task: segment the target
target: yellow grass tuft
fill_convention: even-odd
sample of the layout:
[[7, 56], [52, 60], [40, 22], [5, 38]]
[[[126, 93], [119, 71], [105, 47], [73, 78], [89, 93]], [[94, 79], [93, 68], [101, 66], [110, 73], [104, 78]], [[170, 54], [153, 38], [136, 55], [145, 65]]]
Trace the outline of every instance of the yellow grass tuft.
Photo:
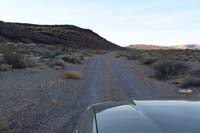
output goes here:
[[81, 74], [79, 72], [73, 71], [68, 71], [64, 73], [64, 78], [67, 79], [77, 79], [77, 80], [81, 79]]
[[7, 119], [3, 117], [3, 119], [1, 116], [0, 121], [0, 130], [8, 128], [8, 123]]

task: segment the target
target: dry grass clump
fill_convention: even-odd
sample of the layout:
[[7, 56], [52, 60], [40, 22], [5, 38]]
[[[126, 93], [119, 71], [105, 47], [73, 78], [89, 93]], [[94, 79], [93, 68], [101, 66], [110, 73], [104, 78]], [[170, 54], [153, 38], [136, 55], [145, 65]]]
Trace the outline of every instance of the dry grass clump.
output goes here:
[[22, 112], [29, 111], [31, 108], [33, 104], [29, 103], [24, 103], [24, 104], [16, 106], [15, 109], [16, 112]]
[[64, 78], [67, 79], [74, 79], [78, 80], [81, 79], [81, 74], [79, 72], [73, 71], [68, 71], [64, 73]]
[[2, 129], [3, 130], [7, 128], [8, 128], [9, 124], [8, 126], [8, 122], [6, 118], [4, 117], [0, 117], [0, 133]]

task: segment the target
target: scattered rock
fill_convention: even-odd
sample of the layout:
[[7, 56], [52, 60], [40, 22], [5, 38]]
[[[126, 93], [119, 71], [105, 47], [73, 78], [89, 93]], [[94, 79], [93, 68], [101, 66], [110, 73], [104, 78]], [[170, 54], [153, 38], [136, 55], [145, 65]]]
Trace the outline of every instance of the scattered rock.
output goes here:
[[40, 65], [42, 66], [38, 66], [37, 68], [42, 69], [44, 69], [48, 67], [44, 65]]
[[44, 85], [39, 85], [38, 88], [40, 88], [40, 89], [44, 88]]
[[30, 69], [30, 73], [36, 73], [40, 71], [37, 69]]
[[54, 66], [53, 68], [57, 70], [59, 70], [63, 68], [60, 66]]
[[181, 89], [180, 88], [179, 93], [184, 94], [193, 94], [195, 92], [191, 89]]
[[55, 99], [52, 99], [52, 105], [55, 107], [60, 107], [62, 105], [61, 102]]

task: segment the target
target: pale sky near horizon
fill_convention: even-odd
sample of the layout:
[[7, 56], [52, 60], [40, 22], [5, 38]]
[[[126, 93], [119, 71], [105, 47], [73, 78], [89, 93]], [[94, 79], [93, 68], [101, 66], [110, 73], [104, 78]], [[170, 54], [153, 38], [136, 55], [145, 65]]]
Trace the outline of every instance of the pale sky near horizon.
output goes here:
[[0, 20], [8, 22], [17, 22], [41, 24], [72, 24], [80, 27], [92, 29], [95, 32], [109, 40], [119, 45], [124, 46], [131, 44], [147, 44], [166, 45], [187, 44], [200, 43], [200, 1], [196, 0], [122, 0], [53, 0], [0, 0]]

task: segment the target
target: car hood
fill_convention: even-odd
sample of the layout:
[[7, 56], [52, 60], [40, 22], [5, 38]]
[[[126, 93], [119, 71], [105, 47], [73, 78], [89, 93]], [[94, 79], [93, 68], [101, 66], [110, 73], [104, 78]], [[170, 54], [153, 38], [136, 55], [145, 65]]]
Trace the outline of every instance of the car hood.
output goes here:
[[183, 101], [169, 100], [171, 101], [163, 100], [158, 101], [154, 100], [148, 101], [137, 100], [129, 103], [105, 103], [97, 104], [93, 106], [94, 111], [94, 115], [96, 122], [96, 128], [98, 133], [134, 133], [132, 132], [141, 133], [196, 133], [200, 132], [200, 101]]

